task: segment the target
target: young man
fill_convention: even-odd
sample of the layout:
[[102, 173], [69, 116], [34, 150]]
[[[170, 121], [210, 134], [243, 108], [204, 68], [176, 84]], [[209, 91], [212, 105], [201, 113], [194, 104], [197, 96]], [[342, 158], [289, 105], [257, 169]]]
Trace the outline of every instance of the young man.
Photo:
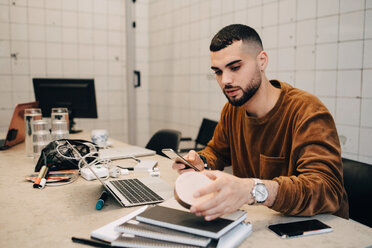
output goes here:
[[[268, 63], [268, 57], [263, 48], [260, 37], [254, 29], [244, 25], [234, 24], [221, 29], [210, 42], [211, 68], [215, 73], [217, 81], [229, 102], [224, 107], [213, 137], [206, 148], [198, 153], [191, 151], [184, 157], [202, 171], [206, 162], [211, 170], [203, 171], [214, 182], [194, 193], [196, 198], [213, 192], [215, 197], [191, 207], [191, 212], [210, 220], [238, 209], [245, 204], [262, 204], [286, 215], [311, 216], [320, 213], [332, 213], [348, 219], [348, 207], [347, 196], [343, 186], [342, 166], [338, 136], [334, 121], [328, 110], [314, 95], [295, 88], [286, 83], [267, 79], [265, 73]], [[175, 163], [172, 167], [181, 173], [187, 171], [183, 164]], [[234, 176], [220, 171], [231, 164]]]

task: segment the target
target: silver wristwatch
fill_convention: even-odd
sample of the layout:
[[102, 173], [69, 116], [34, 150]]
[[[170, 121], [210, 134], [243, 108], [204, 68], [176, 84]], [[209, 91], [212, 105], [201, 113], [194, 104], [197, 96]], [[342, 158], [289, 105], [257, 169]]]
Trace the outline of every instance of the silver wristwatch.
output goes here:
[[253, 179], [255, 183], [255, 184], [251, 193], [256, 203], [263, 203], [267, 200], [268, 196], [268, 191], [265, 185], [260, 179], [254, 178]]

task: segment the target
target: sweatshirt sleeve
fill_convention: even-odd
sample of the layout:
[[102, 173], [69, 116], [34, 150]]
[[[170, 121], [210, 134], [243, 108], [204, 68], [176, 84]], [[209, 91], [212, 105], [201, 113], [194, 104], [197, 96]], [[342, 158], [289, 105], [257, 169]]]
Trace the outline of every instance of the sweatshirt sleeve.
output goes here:
[[304, 117], [303, 119], [299, 118], [293, 132], [292, 147], [291, 156], [289, 160], [289, 166], [295, 168], [295, 174], [291, 176], [280, 176], [273, 179], [279, 183], [279, 188], [276, 200], [271, 208], [287, 215], [311, 216], [320, 213], [334, 213], [338, 210], [343, 199], [343, 188], [341, 151], [336, 128], [332, 117], [328, 111], [324, 108]]
[[214, 170], [223, 170], [227, 166], [231, 165], [230, 150], [227, 133], [224, 127], [226, 127], [226, 121], [229, 121], [230, 116], [227, 111], [229, 104], [227, 103], [222, 110], [220, 120], [217, 125], [214, 132], [213, 137], [209, 142], [207, 146], [202, 151], [198, 152], [205, 157], [207, 161], [208, 167]]

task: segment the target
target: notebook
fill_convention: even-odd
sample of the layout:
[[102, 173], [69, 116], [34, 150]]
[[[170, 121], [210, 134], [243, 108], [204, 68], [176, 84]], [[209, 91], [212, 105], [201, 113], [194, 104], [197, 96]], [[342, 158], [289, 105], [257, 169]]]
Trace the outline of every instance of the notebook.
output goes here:
[[38, 106], [38, 102], [27, 102], [29, 103], [25, 103], [17, 104], [14, 110], [12, 118], [9, 127], [6, 137], [4, 139], [0, 139], [0, 150], [3, 150], [22, 142], [25, 140], [25, 133], [24, 114], [24, 110], [28, 108], [37, 108]]
[[110, 160], [129, 158], [134, 157], [149, 156], [154, 155], [157, 153], [155, 151], [141, 147], [137, 146], [129, 145], [127, 146], [114, 148], [110, 148], [104, 149], [99, 150], [99, 157], [102, 159], [112, 159]]
[[161, 206], [157, 205], [148, 209], [141, 213], [136, 216], [136, 220], [141, 222], [164, 227], [176, 230], [194, 234], [206, 237], [217, 239], [230, 230], [234, 227], [241, 223], [246, 219], [246, 212], [239, 210], [229, 215], [218, 218], [211, 221], [205, 221], [203, 216], [196, 216], [196, 215], [187, 211]]
[[[129, 234], [141, 237], [152, 239], [165, 241], [197, 246], [206, 247], [212, 239], [200, 236], [199, 236], [166, 228], [139, 222], [133, 219], [127, 222], [120, 225], [115, 228], [115, 230], [121, 233]], [[121, 240], [116, 240], [119, 245]], [[115, 246], [115, 243], [111, 244]]]

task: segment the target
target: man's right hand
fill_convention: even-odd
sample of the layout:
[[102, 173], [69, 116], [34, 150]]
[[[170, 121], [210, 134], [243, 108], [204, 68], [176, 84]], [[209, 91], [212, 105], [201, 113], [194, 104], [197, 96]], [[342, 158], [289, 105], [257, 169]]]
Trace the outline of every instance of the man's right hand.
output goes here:
[[[190, 150], [188, 154], [183, 157], [201, 171], [204, 170], [204, 163], [202, 159], [200, 157], [194, 150]], [[175, 162], [174, 164], [173, 162], [172, 168], [178, 171], [179, 174], [181, 174], [188, 171], [194, 171], [194, 169], [190, 168], [184, 169], [186, 168], [185, 164], [177, 162]]]

